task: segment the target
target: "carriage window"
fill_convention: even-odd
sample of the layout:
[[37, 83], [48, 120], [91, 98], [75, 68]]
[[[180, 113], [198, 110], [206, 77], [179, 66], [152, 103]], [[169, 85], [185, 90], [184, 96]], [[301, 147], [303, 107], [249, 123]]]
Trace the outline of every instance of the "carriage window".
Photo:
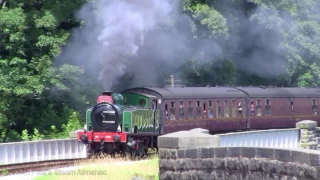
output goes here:
[[212, 101], [209, 101], [208, 115], [208, 116], [210, 119], [214, 117], [213, 109], [212, 105]]
[[170, 116], [170, 120], [176, 120], [175, 114], [176, 116], [175, 111], [176, 113], [176, 108], [174, 106], [174, 102], [171, 102]]
[[168, 106], [169, 105], [165, 104], [165, 112], [166, 120], [168, 120], [169, 119], [168, 114]]
[[317, 115], [317, 104], [315, 99], [313, 99], [312, 102], [312, 113], [313, 115]]
[[180, 101], [179, 115], [179, 117], [180, 120], [184, 119], [184, 108], [183, 103], [184, 102]]
[[232, 117], [237, 117], [237, 113], [236, 104], [236, 100], [232, 100]]
[[265, 105], [265, 116], [271, 116], [271, 105], [270, 100], [267, 99]]
[[216, 110], [217, 111], [216, 114], [217, 114], [217, 118], [220, 118], [222, 115], [220, 102], [221, 101], [217, 101], [217, 105]]
[[256, 103], [256, 112], [257, 116], [262, 116], [262, 113], [260, 100], [257, 100]]
[[189, 101], [188, 104], [189, 104], [188, 111], [188, 119], [193, 119], [193, 112], [192, 101]]
[[204, 115], [206, 118], [206, 103], [204, 101], [203, 106]]
[[197, 116], [196, 116], [198, 119], [201, 118], [201, 110], [200, 101], [197, 101], [197, 106], [196, 110], [197, 112]]
[[224, 107], [224, 116], [227, 118], [229, 118], [229, 105], [228, 100], [225, 100]]
[[[240, 115], [243, 119], [244, 118], [247, 117], [246, 110], [246, 105], [243, 103], [241, 103], [241, 107], [242, 111]], [[243, 105], [242, 106], [242, 104], [243, 104]]]

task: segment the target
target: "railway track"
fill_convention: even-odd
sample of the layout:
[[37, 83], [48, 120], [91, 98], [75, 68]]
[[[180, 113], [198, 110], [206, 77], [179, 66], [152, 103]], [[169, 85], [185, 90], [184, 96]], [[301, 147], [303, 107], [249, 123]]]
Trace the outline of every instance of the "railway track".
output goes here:
[[52, 169], [59, 168], [68, 167], [76, 164], [81, 161], [85, 160], [87, 158], [81, 158], [79, 159], [72, 159], [58, 160], [44, 161], [34, 162], [15, 164], [5, 165], [1, 165], [0, 168], [0, 177], [13, 174], [30, 172], [37, 171], [44, 171]]
[[128, 161], [136, 160], [140, 160], [147, 159], [151, 157], [156, 154], [153, 150], [150, 152], [145, 156], [143, 157], [137, 157], [133, 158], [127, 157], [122, 157], [119, 155], [113, 158], [106, 154], [105, 155], [101, 154], [94, 155], [89, 158], [68, 159], [60, 160], [43, 161], [24, 163], [16, 164], [4, 165], [0, 165], [0, 177], [6, 176], [7, 175], [24, 173], [38, 171], [45, 171], [53, 169], [68, 167], [76, 165], [78, 165], [81, 163], [88, 163], [93, 161], [91, 160], [106, 159], [104, 158], [111, 159], [120, 159]]

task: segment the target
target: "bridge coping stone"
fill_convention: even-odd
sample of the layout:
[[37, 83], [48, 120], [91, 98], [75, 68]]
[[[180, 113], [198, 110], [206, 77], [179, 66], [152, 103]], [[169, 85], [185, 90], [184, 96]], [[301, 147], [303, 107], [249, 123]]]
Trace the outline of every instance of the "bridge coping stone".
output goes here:
[[189, 131], [180, 131], [164, 135], [158, 137], [158, 147], [160, 148], [164, 148], [183, 149], [196, 147], [200, 148], [205, 147], [212, 147], [219, 146], [220, 142], [219, 141], [219, 137], [217, 136], [204, 133], [198, 130], [191, 130]]
[[316, 129], [316, 128], [318, 125], [317, 121], [309, 120], [304, 120], [302, 121], [301, 121], [297, 123], [296, 124], [296, 128], [305, 129]]

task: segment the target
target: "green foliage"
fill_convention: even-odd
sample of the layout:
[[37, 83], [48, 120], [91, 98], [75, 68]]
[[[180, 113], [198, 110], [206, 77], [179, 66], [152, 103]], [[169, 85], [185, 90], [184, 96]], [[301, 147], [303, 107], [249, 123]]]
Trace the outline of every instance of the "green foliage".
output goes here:
[[224, 85], [232, 85], [236, 83], [237, 77], [237, 72], [235, 64], [231, 61], [227, 60], [219, 60], [202, 63], [196, 62], [198, 61], [191, 60], [184, 66], [181, 74], [180, 75], [185, 82], [187, 86], [204, 86], [211, 85], [209, 86]]
[[69, 119], [67, 124], [62, 126], [63, 132], [66, 138], [69, 134], [69, 132], [82, 128], [84, 126], [81, 126], [80, 120], [79, 113], [75, 112], [73, 112]]
[[44, 139], [44, 135], [40, 134], [38, 130], [39, 129], [34, 128], [34, 132], [31, 138], [31, 140], [34, 140], [32, 141], [36, 140], [40, 140]]
[[28, 132], [29, 131], [25, 129], [25, 130], [22, 131], [21, 139], [24, 141], [29, 141], [30, 139]]
[[[185, 0], [180, 2], [180, 12], [189, 17], [188, 22], [190, 36], [188, 40], [194, 45], [194, 52], [182, 67], [173, 70], [181, 77], [185, 84], [191, 86], [222, 85], [266, 85], [312, 87], [320, 85], [320, 16], [318, 12], [319, 2], [315, 0], [296, 1], [290, 0], [245, 0], [235, 1], [213, 0]], [[72, 33], [72, 29], [83, 23], [76, 20], [74, 14], [86, 0], [42, 1], [2, 0], [0, 4], [0, 129], [1, 141], [25, 141], [39, 139], [62, 138], [67, 137], [69, 132], [83, 127], [85, 120], [85, 108], [94, 103], [99, 92], [94, 83], [95, 79], [88, 75], [84, 68], [64, 63], [58, 67], [54, 61], [61, 53]], [[219, 48], [208, 46], [209, 51], [197, 50], [199, 41], [209, 40], [216, 43]], [[271, 76], [263, 75], [258, 71], [272, 71], [276, 66], [283, 71]], [[124, 82], [120, 82], [122, 89], [133, 81], [130, 73], [130, 77], [123, 77]], [[180, 23], [170, 19], [166, 30]]]
[[[42, 139], [51, 132], [50, 126], [53, 125], [60, 128], [56, 131], [61, 131], [63, 123], [67, 125], [70, 113], [74, 109], [79, 110], [88, 104], [91, 93], [86, 93], [87, 89], [81, 91], [76, 95], [71, 91], [75, 86], [79, 89], [79, 82], [83, 72], [80, 68], [70, 65], [64, 65], [58, 68], [52, 66], [54, 60], [61, 52], [61, 47], [65, 45], [71, 33], [71, 29], [79, 24], [74, 19], [74, 13], [85, 1], [81, 0], [58, 2], [53, 1], [44, 3], [41, 1], [29, 1], [13, 0], [11, 1], [2, 1], [0, 12], [0, 102], [0, 130], [2, 141], [10, 141]], [[33, 132], [30, 136], [27, 132]]]
[[200, 29], [196, 28], [200, 36], [207, 36], [211, 38], [216, 38], [220, 36], [228, 37], [228, 29], [227, 25], [226, 20], [221, 14], [212, 7], [211, 7], [207, 4], [199, 4], [201, 3], [191, 4], [190, 2], [186, 1], [185, 7], [184, 9], [189, 12], [190, 12], [192, 17], [193, 17], [195, 22], [200, 26], [206, 26], [210, 33], [210, 34], [205, 33], [208, 31], [201, 31]]

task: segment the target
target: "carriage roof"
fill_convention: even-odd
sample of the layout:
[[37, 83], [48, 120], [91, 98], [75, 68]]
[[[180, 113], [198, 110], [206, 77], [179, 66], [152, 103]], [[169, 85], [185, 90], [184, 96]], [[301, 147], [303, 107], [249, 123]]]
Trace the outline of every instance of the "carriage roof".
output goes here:
[[291, 88], [269, 87], [165, 87], [161, 88], [149, 87], [142, 87], [138, 88], [129, 89], [123, 92], [136, 92], [148, 94], [151, 92], [157, 94], [164, 99], [196, 99], [219, 98], [242, 98], [247, 97], [246, 93], [252, 98], [264, 98], [276, 97], [281, 98], [279, 97], [288, 98], [292, 97], [299, 98], [309, 98], [307, 97], [313, 98], [320, 97], [320, 88]]
[[124, 91], [127, 92], [139, 92], [148, 93], [152, 92], [157, 94], [163, 98], [164, 99], [196, 99], [217, 98], [229, 98], [246, 97], [246, 95], [241, 91], [237, 89], [229, 87], [169, 87], [159, 88], [150, 87], [146, 88], [136, 88]]

